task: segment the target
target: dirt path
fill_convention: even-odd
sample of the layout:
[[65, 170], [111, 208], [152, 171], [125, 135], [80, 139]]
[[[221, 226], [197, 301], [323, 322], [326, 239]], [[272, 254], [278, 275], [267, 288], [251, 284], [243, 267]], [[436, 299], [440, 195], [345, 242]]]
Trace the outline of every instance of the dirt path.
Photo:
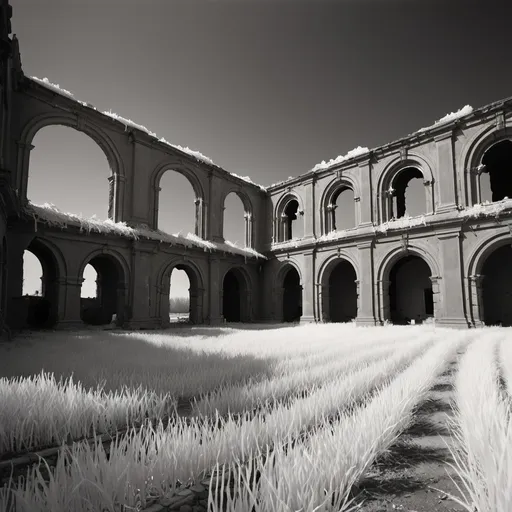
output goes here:
[[[453, 379], [459, 362], [452, 362], [447, 370], [439, 377], [429, 393], [428, 398], [417, 410], [414, 422], [407, 431], [403, 433], [387, 454], [377, 460], [358, 487], [359, 494], [355, 502], [360, 505], [359, 512], [383, 512], [400, 510], [406, 512], [461, 512], [465, 509], [447, 496], [444, 492], [461, 497], [450, 476], [460, 484], [454, 470], [449, 467], [447, 462], [453, 462], [450, 452], [445, 443], [451, 443], [452, 439], [449, 433], [447, 419], [452, 416], [451, 401], [453, 397]], [[440, 489], [445, 492], [436, 491], [432, 488]]]

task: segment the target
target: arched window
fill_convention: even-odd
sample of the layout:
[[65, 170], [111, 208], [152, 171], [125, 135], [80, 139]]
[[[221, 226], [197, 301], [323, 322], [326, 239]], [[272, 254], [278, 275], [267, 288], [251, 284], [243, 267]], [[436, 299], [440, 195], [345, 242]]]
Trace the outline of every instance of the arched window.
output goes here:
[[231, 192], [226, 197], [224, 202], [223, 219], [223, 239], [234, 243], [238, 246], [241, 247], [251, 246], [247, 239], [247, 218], [250, 214], [250, 212], [246, 212], [242, 200], [235, 192]]
[[106, 157], [101, 148], [87, 135], [71, 128], [63, 126], [47, 126], [38, 131], [32, 142], [34, 148], [31, 152], [27, 188], [27, 198], [35, 204], [52, 203], [62, 211], [90, 217], [94, 215], [101, 219], [106, 219], [109, 214], [109, 178], [112, 173]]
[[355, 210], [354, 191], [348, 186], [342, 185], [333, 192], [328, 199], [328, 203], [326, 206], [326, 233], [333, 231], [339, 231], [352, 228], [356, 226], [356, 217]]
[[425, 184], [422, 172], [417, 167], [407, 167], [398, 172], [392, 180], [390, 188], [385, 192], [388, 199], [388, 219], [398, 219], [407, 215], [412, 217], [426, 213], [426, 207]]
[[198, 199], [189, 180], [178, 171], [168, 170], [160, 177], [157, 206], [157, 229], [170, 234], [180, 234], [185, 236], [189, 233], [194, 234], [198, 234], [198, 224], [197, 213]]
[[286, 241], [291, 240], [294, 238], [301, 238], [304, 236], [303, 213], [300, 209], [299, 203], [297, 199], [290, 199], [287, 203], [282, 212], [280, 221], [281, 223], [281, 241]]
[[480, 187], [480, 203], [488, 200], [492, 202], [500, 201], [507, 197], [512, 200], [512, 141], [508, 140], [504, 140], [493, 145], [485, 152], [479, 169], [480, 175], [479, 179]]

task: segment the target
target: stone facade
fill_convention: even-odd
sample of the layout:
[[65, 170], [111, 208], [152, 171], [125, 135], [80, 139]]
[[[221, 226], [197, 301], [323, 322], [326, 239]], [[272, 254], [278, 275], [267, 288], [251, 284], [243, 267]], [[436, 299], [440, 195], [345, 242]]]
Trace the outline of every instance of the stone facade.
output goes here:
[[[128, 328], [157, 328], [169, 325], [169, 279], [173, 268], [185, 269], [190, 279], [191, 322], [217, 324], [226, 320], [247, 322], [318, 321], [355, 321], [361, 325], [381, 325], [387, 321], [403, 323], [434, 318], [439, 325], [468, 328], [488, 324], [512, 325], [510, 255], [512, 239], [512, 179], [512, 100], [500, 101], [453, 120], [425, 129], [402, 139], [264, 189], [160, 140], [145, 130], [112, 117], [23, 75], [16, 37], [10, 35], [11, 8], [6, 0], [0, 1], [0, 199], [0, 309], [10, 327], [78, 327], [88, 318], [91, 323], [107, 323], [114, 313], [118, 325]], [[196, 195], [196, 237], [214, 243], [208, 252], [192, 244], [169, 243], [150, 237], [131, 238], [113, 233], [84, 233], [75, 222], [63, 227], [30, 213], [27, 193], [32, 142], [38, 130], [49, 125], [63, 125], [82, 132], [95, 141], [104, 152], [111, 168], [109, 214], [112, 221], [157, 232], [159, 185], [163, 173], [171, 169], [188, 178]], [[255, 251], [235, 254], [223, 242], [224, 199], [233, 191], [241, 198], [245, 211], [245, 244]], [[28, 249], [38, 257], [43, 267], [43, 298], [22, 298], [23, 252]], [[80, 297], [84, 268], [89, 262], [98, 272], [99, 300], [84, 313], [84, 301]], [[414, 180], [424, 188], [423, 215], [408, 219], [407, 189]], [[335, 216], [341, 200], [353, 204], [353, 227], [336, 231], [342, 220]], [[493, 203], [482, 208], [474, 207], [482, 201], [483, 178], [490, 179]]]

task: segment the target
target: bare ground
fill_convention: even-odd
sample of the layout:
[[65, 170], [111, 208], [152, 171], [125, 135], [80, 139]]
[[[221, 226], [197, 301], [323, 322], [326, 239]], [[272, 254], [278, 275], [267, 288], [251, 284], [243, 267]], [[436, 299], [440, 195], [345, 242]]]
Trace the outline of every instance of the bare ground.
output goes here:
[[406, 512], [461, 512], [466, 509], [450, 498], [451, 495], [462, 498], [452, 478], [460, 485], [460, 481], [448, 463], [454, 463], [447, 445], [453, 442], [449, 430], [448, 419], [452, 415], [451, 402], [453, 398], [453, 377], [458, 365], [455, 361], [437, 380], [426, 401], [421, 404], [417, 410], [412, 424], [399, 438], [389, 451], [378, 459], [354, 491], [355, 502], [358, 506], [357, 510], [364, 512], [383, 512], [400, 510]]

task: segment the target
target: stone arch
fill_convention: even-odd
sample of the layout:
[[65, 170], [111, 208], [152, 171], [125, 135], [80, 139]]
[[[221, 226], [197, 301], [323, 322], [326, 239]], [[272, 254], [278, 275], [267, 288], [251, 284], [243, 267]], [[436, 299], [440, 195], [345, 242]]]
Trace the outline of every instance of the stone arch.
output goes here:
[[[321, 310], [320, 314], [322, 321], [330, 322], [347, 321], [357, 317], [359, 292], [359, 282], [360, 271], [358, 262], [351, 257], [352, 256], [344, 251], [340, 252], [328, 258], [322, 265], [318, 274], [319, 295], [318, 300]], [[354, 271], [352, 276], [349, 271], [345, 272], [342, 270], [339, 276], [334, 275], [334, 279], [331, 279], [333, 271], [340, 265], [346, 263]], [[344, 297], [340, 285], [344, 285], [349, 287], [349, 292], [348, 296]], [[335, 308], [334, 303], [340, 303], [341, 298], [342, 308]], [[346, 317], [343, 321], [342, 317]], [[334, 297], [336, 301], [332, 300]]]
[[159, 194], [161, 190], [160, 183], [162, 177], [167, 171], [171, 171], [179, 173], [187, 179], [192, 187], [195, 195], [195, 234], [201, 238], [205, 238], [206, 230], [206, 205], [204, 189], [200, 180], [194, 170], [175, 158], [170, 158], [159, 164], [152, 173], [150, 180], [150, 207], [152, 214], [152, 229], [158, 229]]
[[157, 291], [158, 295], [157, 308], [158, 308], [157, 315], [161, 320], [162, 326], [166, 327], [170, 325], [169, 314], [169, 305], [170, 283], [171, 274], [174, 269], [183, 270], [186, 272], [190, 283], [189, 296], [190, 300], [189, 313], [189, 322], [193, 324], [200, 324], [204, 322], [204, 295], [205, 289], [204, 285], [205, 281], [204, 276], [201, 270], [193, 261], [180, 257], [175, 258], [163, 265], [158, 274], [157, 279]]
[[[65, 260], [61, 252], [55, 244], [36, 235], [28, 245], [26, 249], [37, 257], [41, 265], [43, 273], [42, 278], [42, 292], [40, 297], [22, 297], [24, 305], [20, 309], [26, 317], [22, 320], [22, 324], [27, 324], [33, 328], [50, 328], [56, 325], [62, 315], [63, 302], [60, 283], [67, 274]], [[13, 309], [18, 309], [15, 304]]]
[[360, 199], [361, 195], [359, 185], [357, 181], [348, 176], [341, 176], [335, 179], [326, 187], [321, 199], [322, 223], [322, 230], [323, 234], [327, 234], [336, 229], [336, 202], [338, 195], [348, 189], [352, 190], [354, 197], [354, 210], [355, 216], [354, 221], [354, 227], [359, 226], [361, 217], [360, 206]]
[[[289, 192], [283, 195], [276, 204], [274, 222], [274, 242], [281, 242], [289, 240], [293, 237], [291, 226], [293, 220], [296, 220], [304, 225], [305, 221], [304, 216], [304, 206], [301, 196], [295, 192]], [[294, 200], [296, 204], [295, 212], [287, 213], [287, 210], [291, 205]]]
[[250, 322], [252, 319], [251, 297], [252, 293], [251, 279], [243, 267], [234, 266], [228, 269], [224, 274], [221, 282], [222, 286], [221, 301], [222, 309], [221, 314], [225, 322]]
[[302, 314], [302, 296], [303, 284], [302, 276], [299, 265], [295, 262], [291, 260], [287, 260], [280, 267], [277, 273], [276, 278], [277, 289], [275, 295], [276, 306], [278, 321], [283, 322], [294, 322], [299, 321]]
[[109, 179], [109, 208], [108, 217], [117, 222], [123, 221], [123, 211], [126, 177], [123, 162], [119, 152], [114, 143], [106, 133], [83, 114], [76, 114], [59, 111], [59, 113], [50, 112], [39, 115], [28, 121], [22, 130], [18, 146], [17, 173], [17, 186], [22, 202], [27, 202], [27, 194], [30, 152], [35, 147], [31, 144], [38, 131], [47, 126], [64, 126], [72, 128], [89, 136], [101, 149], [106, 157], [112, 173]]
[[[483, 174], [487, 169], [484, 167], [486, 154], [501, 143], [508, 142], [512, 145], [512, 128], [508, 127], [497, 129], [495, 122], [491, 125], [487, 125], [468, 141], [461, 154], [459, 161], [460, 168], [464, 170], [466, 206], [471, 206], [482, 202], [482, 182]], [[508, 192], [512, 191], [512, 181], [504, 181]], [[512, 176], [512, 167], [511, 167], [509, 176]], [[501, 188], [500, 183], [496, 188]]]
[[408, 157], [405, 159], [398, 157], [389, 162], [381, 174], [378, 181], [377, 190], [379, 210], [379, 222], [382, 223], [391, 220], [397, 213], [396, 209], [398, 205], [394, 205], [394, 201], [399, 204], [400, 213], [405, 212], [405, 189], [411, 179], [418, 177], [422, 177], [425, 188], [425, 214], [429, 214], [434, 212], [434, 178], [431, 164], [425, 159], [418, 155], [409, 153]]
[[129, 282], [129, 267], [122, 255], [112, 249], [99, 249], [90, 253], [80, 264], [78, 278], [82, 281], [85, 268], [89, 263], [97, 272], [97, 297], [93, 299], [81, 298], [81, 317], [84, 323], [99, 325], [111, 323], [115, 314], [116, 325], [121, 326], [125, 322], [127, 305], [126, 294], [127, 283]]
[[223, 191], [220, 203], [221, 207], [221, 217], [222, 236], [224, 239], [224, 229], [225, 201], [229, 194], [234, 193], [241, 200], [244, 210], [244, 242], [246, 247], [252, 248], [254, 241], [253, 237], [254, 215], [254, 208], [251, 199], [247, 193], [238, 187], [229, 187]]
[[[420, 278], [426, 276], [420, 276], [422, 269], [415, 275], [413, 279], [409, 279], [411, 285], [416, 282], [414, 290], [415, 299], [422, 301], [421, 295], [418, 291], [421, 285], [423, 290], [428, 289], [432, 291], [423, 292], [423, 296], [425, 311], [420, 311], [421, 321], [427, 316], [437, 317], [437, 309], [439, 301], [439, 287], [438, 280], [440, 279], [439, 266], [435, 258], [426, 250], [418, 246], [408, 246], [405, 251], [402, 247], [398, 247], [389, 252], [380, 263], [377, 274], [379, 309], [379, 319], [381, 323], [392, 320], [392, 308], [391, 297], [393, 290], [392, 284], [393, 280], [392, 272], [396, 265], [400, 264], [400, 260], [405, 260], [410, 257], [418, 258], [423, 261], [428, 269], [429, 277], [429, 283]], [[417, 306], [417, 302], [413, 303]], [[430, 306], [427, 302], [431, 302]]]
[[[468, 287], [469, 310], [471, 317], [471, 321], [474, 326], [480, 326], [486, 324], [492, 318], [488, 310], [486, 313], [486, 302], [489, 309], [489, 302], [485, 296], [489, 282], [485, 273], [491, 271], [491, 281], [496, 281], [496, 277], [491, 269], [486, 269], [485, 265], [496, 252], [505, 247], [510, 247], [512, 243], [512, 238], [508, 230], [504, 233], [490, 235], [483, 240], [479, 244], [472, 252], [469, 257], [465, 272], [467, 277]], [[495, 269], [498, 273], [504, 270], [500, 280], [502, 285], [509, 286], [512, 280], [509, 270], [509, 265], [504, 266], [502, 261], [495, 261]], [[505, 297], [504, 305], [509, 307], [510, 312], [507, 314], [512, 316], [512, 297]], [[512, 318], [507, 317], [507, 325], [512, 325]], [[500, 315], [507, 312], [505, 311], [500, 311]], [[499, 291], [504, 292], [501, 288]]]

